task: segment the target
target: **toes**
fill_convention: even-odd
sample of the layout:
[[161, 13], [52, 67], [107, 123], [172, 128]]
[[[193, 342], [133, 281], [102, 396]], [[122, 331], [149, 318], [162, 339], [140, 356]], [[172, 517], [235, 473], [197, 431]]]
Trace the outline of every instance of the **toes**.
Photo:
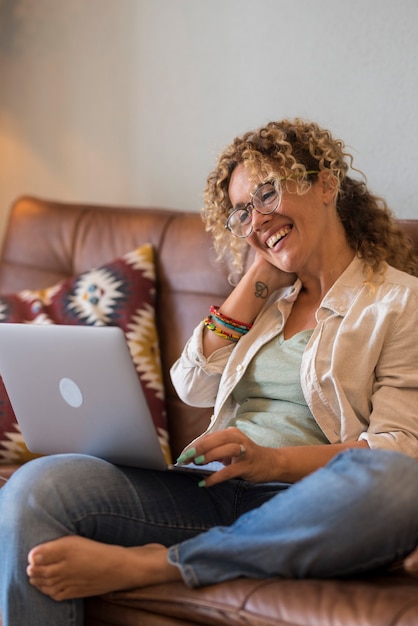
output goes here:
[[61, 568], [60, 568], [59, 564], [46, 565], [40, 565], [29, 563], [26, 569], [27, 576], [34, 578], [46, 579], [51, 579], [59, 574]]
[[28, 554], [28, 563], [33, 566], [48, 565], [56, 562], [60, 560], [60, 555], [57, 551], [57, 547], [53, 541], [48, 543], [42, 544], [34, 547]]
[[33, 548], [29, 553], [28, 556], [28, 562], [30, 566], [34, 566], [42, 564], [43, 558], [43, 554], [39, 553], [37, 548]]
[[40, 577], [29, 577], [29, 583], [36, 588], [42, 593], [57, 601], [68, 599], [70, 596], [61, 585], [63, 584], [59, 581], [53, 581]]
[[55, 599], [57, 593], [61, 593], [62, 589], [62, 577], [55, 570], [54, 566], [42, 566], [29, 564], [26, 569], [26, 571], [29, 581], [29, 583], [43, 593]]

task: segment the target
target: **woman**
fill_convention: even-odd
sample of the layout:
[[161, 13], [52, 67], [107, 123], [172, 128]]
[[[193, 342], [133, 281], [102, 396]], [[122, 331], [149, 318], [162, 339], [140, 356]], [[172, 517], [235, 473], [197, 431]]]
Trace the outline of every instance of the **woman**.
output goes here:
[[0, 535], [2, 558], [1, 603], [5, 624], [83, 624], [82, 598], [113, 590], [177, 580], [195, 587], [241, 576], [334, 577], [388, 566], [409, 554], [418, 543], [418, 419], [418, 324], [418, 262], [383, 201], [370, 194], [365, 183], [349, 176], [351, 158], [340, 141], [314, 123], [283, 120], [237, 138], [221, 155], [215, 171], [208, 177], [204, 218], [220, 256], [232, 260], [232, 274], [241, 273], [246, 245], [254, 249], [254, 261], [223, 304], [211, 307], [206, 319], [200, 323], [172, 371], [173, 381], [182, 400], [194, 405], [216, 407], [209, 430], [186, 448], [179, 460], [200, 465], [221, 460], [221, 468], [204, 479], [197, 474], [165, 473], [115, 467], [98, 459], [73, 455], [41, 458], [20, 469], [1, 492]]

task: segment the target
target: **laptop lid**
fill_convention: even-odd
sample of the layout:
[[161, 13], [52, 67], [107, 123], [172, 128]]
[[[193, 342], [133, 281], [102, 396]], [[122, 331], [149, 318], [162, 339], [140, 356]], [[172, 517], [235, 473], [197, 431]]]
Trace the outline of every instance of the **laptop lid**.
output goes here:
[[0, 328], [0, 372], [27, 446], [33, 453], [46, 454], [73, 452], [94, 455], [116, 464], [163, 470], [167, 467], [149, 409], [122, 330], [116, 327], [17, 324], [1, 323]]

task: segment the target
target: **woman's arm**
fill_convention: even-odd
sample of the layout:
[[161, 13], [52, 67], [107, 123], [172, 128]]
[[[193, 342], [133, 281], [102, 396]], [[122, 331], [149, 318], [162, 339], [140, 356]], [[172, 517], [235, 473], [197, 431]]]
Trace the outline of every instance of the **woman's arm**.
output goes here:
[[343, 443], [319, 445], [286, 447], [278, 450], [273, 448], [273, 453], [277, 454], [277, 471], [281, 476], [280, 480], [291, 483], [298, 481], [307, 475], [327, 464], [334, 456], [345, 450], [352, 448], [369, 448], [367, 442], [363, 441], [355, 441]]
[[203, 354], [202, 341], [203, 323], [199, 323], [195, 329], [192, 336], [186, 344], [179, 359], [171, 366], [170, 373], [172, 382], [180, 399], [187, 404], [197, 407], [214, 407], [222, 374], [232, 352], [234, 345], [231, 343], [216, 351], [207, 359]]
[[341, 452], [350, 448], [362, 448], [369, 449], [366, 441], [355, 441], [346, 443], [274, 448], [262, 447], [255, 443], [237, 428], [229, 428], [221, 431], [204, 435], [193, 443], [193, 448], [186, 449], [179, 461], [183, 462], [192, 461], [198, 464], [208, 463], [212, 461], [220, 461], [225, 464], [225, 468], [214, 473], [206, 479], [205, 486], [211, 486], [229, 479], [240, 477], [251, 482], [258, 482], [281, 481], [289, 483], [293, 483], [325, 465], [335, 456]]
[[[186, 403], [194, 406], [205, 407], [214, 406], [222, 374], [234, 347], [235, 343], [218, 335], [200, 323], [187, 343], [180, 357], [172, 367], [170, 373], [173, 384], [180, 398]], [[241, 322], [251, 324], [263, 307], [269, 295], [282, 286], [286, 286], [293, 283], [295, 279], [294, 275], [285, 273], [276, 268], [260, 256], [256, 256], [254, 262], [236, 287], [220, 307], [222, 314]], [[221, 323], [216, 322], [221, 331], [232, 332], [228, 327], [222, 327]]]
[[[293, 283], [295, 279], [294, 275], [283, 272], [269, 262], [258, 253], [256, 253], [254, 261], [239, 283], [220, 307], [222, 314], [245, 324], [251, 324], [260, 312], [271, 293], [280, 288]], [[228, 344], [230, 340], [222, 337], [205, 327], [203, 338], [203, 352], [206, 358], [216, 350]], [[215, 324], [222, 331], [222, 326], [215, 322]]]

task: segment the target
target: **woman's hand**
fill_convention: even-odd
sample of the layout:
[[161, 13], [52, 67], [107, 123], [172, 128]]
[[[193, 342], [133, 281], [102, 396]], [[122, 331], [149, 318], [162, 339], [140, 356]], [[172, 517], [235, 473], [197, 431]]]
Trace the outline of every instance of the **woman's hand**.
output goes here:
[[253, 273], [265, 282], [268, 287], [270, 293], [280, 288], [293, 284], [297, 275], [285, 272], [272, 263], [271, 259], [263, 255], [260, 251], [256, 251], [253, 262], [248, 271]]
[[[292, 284], [296, 276], [284, 272], [275, 266], [259, 252], [256, 252], [253, 262], [238, 284], [220, 307], [221, 312], [228, 317], [246, 324], [251, 324], [260, 312], [269, 297], [277, 289]], [[222, 337], [205, 327], [203, 335], [203, 353], [207, 358], [216, 350], [230, 343], [228, 339]]]
[[193, 447], [185, 450], [177, 461], [183, 463], [192, 462], [201, 465], [215, 461], [221, 462], [226, 467], [209, 475], [204, 482], [205, 486], [209, 487], [227, 480], [239, 477], [250, 482], [256, 483], [277, 480], [280, 473], [279, 450], [260, 446], [255, 443], [237, 428], [233, 427], [221, 431], [204, 435], [193, 442]]
[[336, 455], [350, 448], [370, 448], [365, 440], [343, 443], [320, 445], [294, 446], [279, 448], [271, 448], [258, 445], [237, 428], [233, 427], [221, 431], [203, 435], [192, 443], [192, 447], [188, 447], [178, 459], [179, 463], [193, 462], [199, 466], [214, 461], [219, 461], [226, 467], [213, 473], [201, 484], [208, 487], [238, 477], [253, 483], [277, 481], [293, 483], [328, 463]]

